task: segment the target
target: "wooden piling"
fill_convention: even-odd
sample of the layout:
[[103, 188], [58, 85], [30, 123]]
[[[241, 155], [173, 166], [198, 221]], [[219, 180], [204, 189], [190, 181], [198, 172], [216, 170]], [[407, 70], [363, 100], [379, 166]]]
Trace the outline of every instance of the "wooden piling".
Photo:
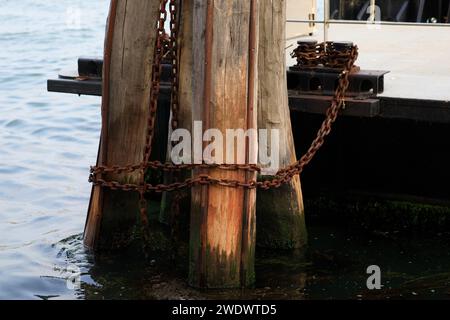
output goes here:
[[[258, 0], [194, 0], [193, 47], [197, 50], [193, 68], [194, 120], [201, 120], [204, 129], [217, 128], [225, 135], [226, 129], [248, 129], [257, 127], [256, 97], [257, 81], [257, 21]], [[214, 185], [193, 188], [192, 195], [190, 257], [190, 268], [189, 281], [192, 286], [205, 288], [220, 288], [250, 286], [254, 281], [254, 263], [256, 190], [247, 190]], [[254, 175], [241, 171], [228, 171], [217, 169], [194, 170], [194, 178], [200, 174], [207, 174], [216, 179], [229, 179], [243, 181], [251, 181]], [[247, 151], [251, 144], [247, 140]]]
[[[286, 0], [265, 0], [260, 2], [260, 19], [259, 63], [258, 125], [259, 129], [279, 129], [280, 143], [280, 169], [297, 161], [290, 118], [287, 89], [285, 40], [286, 28]], [[258, 193], [257, 201], [258, 223], [258, 233], [257, 240], [258, 246], [279, 249], [290, 249], [303, 247], [307, 241], [303, 202], [301, 186], [299, 177], [295, 177], [292, 182], [279, 188]], [[261, 179], [270, 179], [270, 176], [266, 176]]]
[[[103, 86], [102, 117], [103, 125], [98, 164], [103, 165], [125, 165], [141, 163], [144, 155], [147, 120], [149, 111], [151, 75], [156, 37], [155, 25], [159, 12], [159, 0], [140, 0], [126, 1], [112, 0], [109, 15], [105, 48]], [[131, 238], [138, 214], [138, 194], [134, 192], [115, 191], [95, 186], [92, 193], [84, 236], [85, 244], [89, 247], [97, 249], [111, 249], [126, 245]], [[122, 183], [132, 183], [139, 184], [140, 178], [140, 172], [129, 174], [111, 174], [104, 178]]]

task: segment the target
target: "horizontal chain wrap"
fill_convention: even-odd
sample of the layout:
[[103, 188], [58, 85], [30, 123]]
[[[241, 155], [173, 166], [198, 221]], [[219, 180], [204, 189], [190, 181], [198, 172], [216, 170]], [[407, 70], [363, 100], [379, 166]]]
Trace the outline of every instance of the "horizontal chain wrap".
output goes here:
[[[178, 36], [178, 0], [160, 0], [160, 12], [157, 22], [157, 36], [153, 59], [149, 112], [144, 150], [144, 158], [142, 163], [122, 166], [115, 165], [111, 166], [101, 165], [91, 167], [89, 180], [93, 185], [116, 190], [136, 192], [140, 193], [141, 218], [144, 225], [148, 224], [146, 212], [147, 205], [145, 195], [151, 192], [159, 193], [175, 191], [196, 186], [213, 185], [231, 188], [256, 189], [267, 190], [280, 187], [289, 182], [296, 176], [302, 173], [303, 169], [308, 165], [325, 142], [325, 138], [329, 135], [340, 111], [345, 107], [345, 93], [349, 86], [349, 76], [353, 69], [358, 56], [358, 47], [353, 45], [338, 46], [331, 42], [318, 44], [313, 42], [309, 43], [300, 43], [298, 48], [292, 53], [292, 57], [297, 59], [298, 66], [306, 68], [315, 68], [319, 66], [337, 69], [340, 73], [339, 82], [325, 119], [309, 149], [301, 159], [295, 163], [278, 171], [276, 175], [262, 181], [241, 181], [229, 179], [218, 179], [204, 173], [183, 181], [166, 184], [154, 185], [146, 182], [146, 174], [148, 170], [156, 170], [164, 172], [178, 172], [183, 170], [206, 169], [226, 170], [261, 173], [261, 169], [258, 165], [248, 164], [183, 164], [179, 165], [157, 161], [150, 161], [155, 125], [162, 70], [162, 60], [169, 55], [172, 64], [171, 125], [173, 130], [178, 128], [179, 101], [178, 94], [179, 87]], [[108, 175], [134, 174], [132, 173], [140, 173], [140, 180], [138, 184], [123, 183], [107, 179]], [[166, 35], [165, 24], [168, 15], [167, 8], [168, 3], [169, 7], [171, 36]]]

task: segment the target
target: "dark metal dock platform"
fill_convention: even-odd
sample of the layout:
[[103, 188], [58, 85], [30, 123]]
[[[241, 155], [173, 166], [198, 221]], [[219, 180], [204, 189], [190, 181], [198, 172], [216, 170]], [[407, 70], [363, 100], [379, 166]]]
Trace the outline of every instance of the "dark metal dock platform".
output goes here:
[[[346, 99], [346, 108], [342, 114], [344, 116], [371, 118], [375, 118], [398, 119], [420, 121], [434, 123], [450, 123], [450, 101], [443, 101], [424, 99], [414, 99], [390, 97], [383, 95], [379, 95], [384, 89], [383, 84], [379, 84], [382, 88], [377, 89], [370, 94], [363, 94], [359, 95], [353, 94]], [[48, 80], [48, 91], [54, 92], [84, 95], [102, 96], [102, 84], [99, 75], [101, 68], [98, 64], [100, 60], [91, 58], [81, 58], [79, 62], [79, 72], [61, 74], [58, 79]], [[289, 93], [290, 107], [292, 111], [314, 114], [324, 114], [330, 103], [331, 99], [330, 95], [311, 94], [311, 91], [304, 91], [291, 81], [289, 85]], [[161, 88], [162, 95], [167, 95], [168, 99], [170, 92], [170, 83], [163, 82]], [[162, 77], [170, 75], [170, 66], [165, 64]], [[385, 74], [385, 72], [377, 72], [375, 76], [377, 77]], [[288, 78], [292, 76], [288, 70]]]
[[[434, 100], [426, 98], [417, 98], [393, 97], [385, 93], [376, 95], [354, 96], [346, 99], [346, 107], [335, 125], [332, 133], [319, 156], [302, 176], [303, 187], [306, 197], [311, 198], [325, 191], [329, 194], [355, 194], [355, 191], [378, 195], [386, 192], [394, 197], [424, 197], [448, 201], [450, 194], [448, 183], [450, 177], [449, 164], [450, 102], [446, 100]], [[322, 122], [324, 118], [324, 114], [330, 103], [331, 96], [303, 93], [298, 90], [289, 90], [289, 96], [295, 143], [298, 155], [304, 154]], [[81, 75], [77, 73], [48, 81], [48, 91], [85, 95], [101, 96], [102, 91], [101, 79], [97, 76], [87, 76], [91, 72], [84, 70]], [[166, 82], [161, 85], [164, 115], [168, 119], [168, 101], [170, 97], [170, 84]], [[170, 67], [166, 66], [165, 71], [170, 73]], [[388, 92], [393, 92], [387, 82]], [[165, 143], [159, 147], [164, 152]]]

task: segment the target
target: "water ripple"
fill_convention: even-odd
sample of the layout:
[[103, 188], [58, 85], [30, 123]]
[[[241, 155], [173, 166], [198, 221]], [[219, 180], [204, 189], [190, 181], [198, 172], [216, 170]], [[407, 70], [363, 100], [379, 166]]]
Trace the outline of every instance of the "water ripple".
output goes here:
[[[0, 0], [0, 47], [7, 49], [0, 52], [0, 196], [0, 299], [33, 299], [78, 298], [81, 293], [67, 289], [65, 278], [57, 269], [62, 269], [69, 264], [77, 263], [84, 268], [89, 266], [79, 235], [71, 239], [71, 235], [82, 232], [90, 189], [87, 179], [90, 164], [95, 163], [100, 127], [100, 99], [96, 97], [82, 97], [46, 92], [46, 82], [48, 78], [56, 77], [60, 69], [75, 68], [78, 56], [101, 56], [109, 0], [50, 1], [46, 0], [33, 0], [11, 1]], [[80, 27], [67, 25], [69, 8], [77, 8], [83, 13]], [[63, 245], [70, 254], [58, 254]], [[70, 238], [59, 244], [60, 240]], [[75, 257], [74, 262], [68, 256]]]

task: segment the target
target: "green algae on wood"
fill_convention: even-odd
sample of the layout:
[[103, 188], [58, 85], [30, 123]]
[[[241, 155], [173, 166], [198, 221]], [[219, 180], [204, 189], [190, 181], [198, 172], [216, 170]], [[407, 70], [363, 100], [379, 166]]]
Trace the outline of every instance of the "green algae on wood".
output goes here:
[[291, 184], [286, 184], [277, 189], [271, 190], [268, 197], [264, 191], [259, 191], [257, 201], [257, 246], [274, 249], [282, 249], [286, 250], [302, 248], [307, 244], [307, 233], [303, 208], [299, 202], [296, 193], [296, 188], [291, 186]]

